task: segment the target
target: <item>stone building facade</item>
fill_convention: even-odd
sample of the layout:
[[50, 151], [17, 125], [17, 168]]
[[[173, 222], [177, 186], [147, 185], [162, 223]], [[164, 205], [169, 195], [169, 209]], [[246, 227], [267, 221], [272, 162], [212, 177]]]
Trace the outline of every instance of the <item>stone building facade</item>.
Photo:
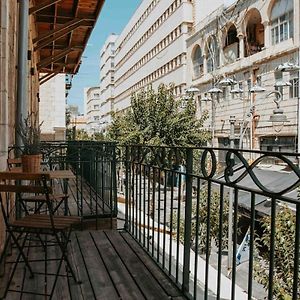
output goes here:
[[86, 127], [88, 134], [92, 134], [97, 131], [99, 130], [100, 114], [100, 106], [101, 102], [100, 97], [100, 88], [98, 87], [90, 87], [84, 89], [85, 108], [86, 110], [85, 115], [86, 123], [87, 127]]
[[[246, 148], [267, 150], [292, 151], [297, 149], [298, 120], [297, 113], [299, 109], [299, 71], [282, 72], [278, 67], [283, 64], [288, 63], [299, 66], [299, 47], [300, 27], [299, 23], [300, 5], [298, 0], [247, 0], [243, 1], [235, 1], [229, 6], [222, 4], [217, 7], [200, 22], [196, 24], [193, 31], [187, 41], [188, 81], [188, 86], [199, 88], [199, 93], [194, 95], [198, 108], [198, 114], [208, 109], [210, 117], [206, 124], [212, 130], [214, 137], [213, 146], [227, 146], [230, 127], [229, 116], [234, 116], [236, 120], [234, 124], [235, 131], [236, 145], [242, 145]], [[269, 121], [274, 109], [278, 94], [275, 90], [281, 92], [283, 96], [279, 106], [287, 117], [288, 122], [274, 127]], [[208, 93], [214, 87], [218, 89], [213, 93]], [[261, 87], [265, 90], [260, 92], [255, 87]]]
[[107, 39], [104, 44], [100, 52], [100, 96], [102, 100], [100, 107], [100, 117], [102, 124], [102, 128], [104, 132], [109, 123], [111, 123], [112, 119], [112, 112], [114, 109], [114, 96], [115, 80], [114, 76], [115, 72], [115, 43], [118, 37], [119, 36], [115, 34], [111, 34]]
[[187, 68], [186, 53], [186, 39], [188, 36], [188, 32], [193, 23], [193, 1], [189, 0], [143, 0], [140, 5], [116, 41], [115, 45], [114, 100], [114, 110], [121, 112], [129, 107], [131, 94], [151, 84], [156, 89], [160, 83], [174, 84], [174, 93], [178, 97], [184, 94], [184, 90], [186, 86], [186, 72]]
[[[6, 162], [8, 155], [8, 147], [15, 143], [15, 128], [17, 124], [16, 119], [17, 85], [18, 48], [19, 28], [18, 29], [19, 11], [19, 5], [17, 1], [1, 1], [0, 4], [0, 171], [6, 170]], [[29, 22], [29, 37], [27, 66], [28, 70], [27, 77], [28, 81], [28, 101], [27, 106], [29, 111], [37, 111], [38, 105], [38, 98], [39, 82], [38, 73], [35, 68], [38, 57], [33, 50], [32, 37], [36, 35], [36, 29], [34, 25], [34, 17], [30, 15]], [[3, 218], [0, 218], [0, 251], [1, 253], [5, 233], [3, 223]]]
[[40, 86], [40, 91], [39, 95], [40, 99], [39, 112], [39, 116], [40, 122], [43, 122], [41, 128], [41, 139], [49, 141], [61, 141], [65, 140], [66, 128], [66, 102], [65, 98], [66, 92], [66, 74], [58, 74]]

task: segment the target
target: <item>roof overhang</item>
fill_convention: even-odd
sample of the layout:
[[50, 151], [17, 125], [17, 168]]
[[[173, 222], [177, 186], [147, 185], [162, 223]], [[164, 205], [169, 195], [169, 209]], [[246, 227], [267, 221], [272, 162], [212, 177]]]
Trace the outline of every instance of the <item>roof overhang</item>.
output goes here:
[[29, 14], [34, 16], [37, 31], [37, 35], [33, 40], [34, 51], [38, 51], [39, 55], [39, 60], [37, 64], [37, 70], [42, 73], [47, 73], [56, 74], [61, 73], [76, 74], [80, 66], [82, 54], [87, 44], [88, 39], [95, 25], [105, 0], [34, 0], [34, 6], [29, 9]]

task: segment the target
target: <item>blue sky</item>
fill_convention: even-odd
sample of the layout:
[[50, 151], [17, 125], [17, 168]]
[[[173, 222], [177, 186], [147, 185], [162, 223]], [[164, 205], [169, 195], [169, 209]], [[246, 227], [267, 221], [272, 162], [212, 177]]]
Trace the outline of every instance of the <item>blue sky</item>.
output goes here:
[[68, 104], [79, 105], [79, 111], [83, 114], [83, 88], [91, 86], [99, 86], [99, 65], [100, 61], [99, 56], [100, 51], [107, 37], [112, 33], [120, 34], [141, 2], [143, 0], [105, 0], [105, 2], [95, 27], [91, 35], [86, 48], [82, 56], [82, 63], [78, 73], [73, 77], [72, 86], [67, 99]]

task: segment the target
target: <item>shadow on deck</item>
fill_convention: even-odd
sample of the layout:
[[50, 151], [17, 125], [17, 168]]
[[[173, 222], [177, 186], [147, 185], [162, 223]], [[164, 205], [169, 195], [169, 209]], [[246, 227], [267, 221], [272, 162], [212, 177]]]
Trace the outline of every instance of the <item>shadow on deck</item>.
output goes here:
[[[68, 277], [65, 265], [56, 285], [53, 299], [59, 300], [66, 299], [79, 299], [83, 300], [100, 299], [112, 300], [117, 299], [161, 299], [186, 299], [179, 290], [152, 260], [128, 233], [114, 230], [104, 231], [77, 231], [73, 233], [69, 247], [69, 254], [76, 273], [82, 283], [77, 285], [72, 277]], [[39, 300], [48, 299], [41, 295], [34, 295], [33, 292], [43, 294], [44, 292], [49, 293], [53, 284], [54, 275], [58, 261], [54, 259], [60, 254], [56, 246], [48, 246], [47, 257], [47, 264], [43, 261], [45, 253], [38, 247], [28, 247], [28, 253], [33, 269], [36, 273], [34, 278], [30, 279], [28, 273], [24, 267], [24, 263], [19, 263], [16, 272], [10, 285], [10, 290], [19, 290], [19, 292], [9, 291], [6, 298], [10, 300], [19, 299], [35, 299]], [[5, 276], [0, 279], [0, 298], [3, 293], [3, 288], [10, 273], [9, 262], [14, 260], [17, 251], [13, 250], [12, 254], [7, 260]]]

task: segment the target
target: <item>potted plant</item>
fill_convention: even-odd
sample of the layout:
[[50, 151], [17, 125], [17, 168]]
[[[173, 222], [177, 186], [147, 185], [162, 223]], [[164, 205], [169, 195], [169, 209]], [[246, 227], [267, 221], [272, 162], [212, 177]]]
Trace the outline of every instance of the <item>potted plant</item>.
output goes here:
[[28, 113], [27, 117], [23, 121], [18, 127], [17, 131], [21, 139], [23, 144], [21, 160], [22, 160], [22, 166], [23, 172], [36, 173], [40, 171], [41, 159], [41, 146], [40, 142], [41, 126], [44, 123], [39, 123], [37, 113], [31, 112], [33, 113]]

